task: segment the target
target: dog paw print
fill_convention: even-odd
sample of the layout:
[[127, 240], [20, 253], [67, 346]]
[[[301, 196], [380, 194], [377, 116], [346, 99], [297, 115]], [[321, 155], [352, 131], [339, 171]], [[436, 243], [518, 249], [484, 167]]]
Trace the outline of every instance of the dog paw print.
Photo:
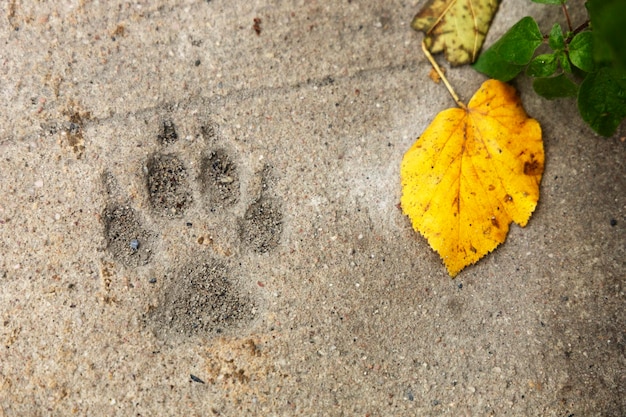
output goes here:
[[199, 180], [202, 192], [206, 197], [209, 208], [213, 211], [218, 209], [232, 206], [238, 202], [240, 188], [238, 171], [234, 162], [226, 151], [218, 148], [210, 151], [203, 156], [200, 163], [200, 171]]
[[282, 214], [279, 201], [274, 197], [269, 194], [268, 178], [271, 174], [271, 168], [266, 166], [261, 175], [262, 182], [260, 196], [248, 206], [243, 217], [238, 220], [238, 234], [242, 243], [254, 251], [260, 253], [268, 252], [278, 245], [282, 231]]
[[[166, 119], [161, 124], [153, 143], [154, 151], [147, 156], [138, 176], [141, 180], [143, 192], [135, 193], [133, 200], [124, 197], [125, 192], [110, 172], [106, 170], [101, 177], [107, 200], [101, 216], [108, 253], [112, 259], [128, 268], [147, 268], [161, 272], [161, 279], [153, 277], [149, 280], [157, 291], [158, 304], [150, 306], [143, 318], [144, 324], [159, 334], [196, 335], [218, 334], [250, 323], [256, 316], [259, 303], [246, 290], [246, 272], [236, 258], [243, 253], [262, 254], [270, 252], [280, 244], [283, 224], [282, 201], [271, 192], [271, 167], [266, 166], [253, 178], [242, 178], [238, 167], [243, 161], [236, 156], [216, 133], [213, 125], [201, 127], [197, 136], [204, 139], [194, 149], [182, 144], [175, 122]], [[189, 228], [201, 224], [203, 229], [215, 232], [191, 242], [182, 238], [176, 239], [176, 231], [185, 236], [183, 227]], [[242, 182], [260, 179], [260, 191], [252, 197], [242, 193]], [[172, 238], [164, 245], [163, 237], [165, 229]], [[181, 257], [188, 259], [180, 263], [167, 261]], [[175, 255], [165, 253], [171, 245]]]
[[175, 332], [187, 335], [198, 334], [222, 333], [223, 330], [254, 319], [255, 303], [235, 288], [232, 280], [232, 271], [225, 263], [217, 259], [206, 259], [198, 263], [185, 266], [182, 270], [176, 272], [177, 282], [169, 288], [165, 294], [161, 305], [154, 310], [149, 319], [160, 328], [164, 326]]
[[158, 153], [151, 156], [148, 160], [146, 166], [147, 173], [146, 180], [149, 201], [154, 211], [161, 215], [169, 217], [177, 217], [181, 216], [193, 201], [188, 176], [187, 170], [185, 166], [178, 156], [171, 154], [162, 154]]
[[110, 172], [106, 171], [100, 176], [107, 198], [107, 203], [101, 215], [104, 227], [104, 236], [107, 243], [107, 248], [113, 258], [128, 267], [134, 267], [145, 265], [150, 261], [152, 256], [153, 234], [141, 225], [143, 224], [138, 213], [132, 207], [129, 201], [122, 198], [117, 182]]

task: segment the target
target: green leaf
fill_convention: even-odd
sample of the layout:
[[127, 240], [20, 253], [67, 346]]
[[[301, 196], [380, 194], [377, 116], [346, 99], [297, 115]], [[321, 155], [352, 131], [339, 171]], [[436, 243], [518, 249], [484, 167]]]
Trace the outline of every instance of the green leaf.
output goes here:
[[564, 51], [560, 51], [555, 54], [557, 58], [560, 65], [564, 72], [568, 73], [572, 73], [572, 70], [569, 59], [567, 55]]
[[574, 97], [578, 92], [578, 86], [563, 74], [561, 74], [555, 77], [545, 78], [536, 78], [533, 82], [533, 88], [537, 94], [550, 100], [567, 97]]
[[493, 78], [503, 81], [508, 81], [516, 76], [531, 60], [537, 47], [542, 43], [543, 38], [536, 22], [532, 17], [525, 17], [512, 27], [497, 41], [488, 49], [482, 53], [477, 61], [473, 66], [477, 70]]
[[578, 96], [578, 108], [583, 120], [591, 126], [593, 130], [602, 135], [607, 137], [613, 135], [619, 125], [626, 117], [626, 71], [603, 67], [596, 72], [588, 74], [581, 84]]
[[626, 27], [626, 2], [623, 0], [588, 0], [585, 4], [589, 12], [593, 36], [593, 52], [594, 60], [598, 63], [607, 63], [619, 65], [622, 69], [626, 69], [626, 42], [624, 42], [624, 31]]
[[556, 51], [563, 50], [565, 46], [564, 38], [561, 26], [557, 23], [555, 23], [552, 28], [549, 35], [549, 45], [552, 49]]
[[560, 5], [565, 3], [567, 1], [565, 0], [532, 0], [533, 2], [538, 3], [545, 4]]
[[593, 60], [593, 37], [592, 32], [586, 31], [577, 34], [572, 40], [569, 45], [569, 58], [572, 64], [584, 71], [589, 72], [593, 72], [595, 69], [595, 64]]
[[555, 54], [543, 54], [535, 57], [530, 63], [526, 69], [526, 75], [533, 77], [547, 77], [553, 74], [557, 69], [558, 63]]
[[490, 51], [486, 51], [481, 54], [477, 62], [473, 66], [474, 69], [492, 78], [505, 82], [509, 81], [514, 78], [524, 69], [524, 65], [517, 65], [509, 63], [503, 60], [495, 53], [487, 53]]
[[543, 42], [543, 37], [535, 20], [531, 17], [525, 17], [508, 30], [490, 49], [494, 49], [498, 55], [508, 62], [517, 65], [525, 65], [529, 63], [536, 49]]

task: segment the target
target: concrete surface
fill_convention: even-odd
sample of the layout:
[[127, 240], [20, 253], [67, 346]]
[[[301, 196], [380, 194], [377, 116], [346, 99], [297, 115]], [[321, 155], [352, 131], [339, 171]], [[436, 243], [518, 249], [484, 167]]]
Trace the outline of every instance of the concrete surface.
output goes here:
[[[454, 105], [445, 89], [428, 78], [430, 68], [419, 47], [421, 36], [408, 26], [421, 1], [199, 1], [9, 1], [2, 2], [0, 72], [3, 109], [0, 115], [0, 416], [150, 416], [154, 415], [219, 416], [617, 416], [626, 415], [625, 302], [626, 216], [624, 127], [612, 138], [598, 138], [579, 120], [572, 101], [546, 102], [536, 97], [524, 77], [516, 83], [528, 112], [542, 123], [547, 159], [539, 206], [526, 229], [513, 226], [505, 245], [451, 281], [440, 261], [398, 208], [400, 158], [438, 112]], [[490, 43], [525, 14], [536, 17], [545, 31], [560, 17], [560, 10], [527, 2], [504, 0], [486, 42]], [[449, 78], [466, 101], [484, 80], [470, 68], [448, 68]], [[582, 1], [570, 2], [574, 19], [583, 19]]]

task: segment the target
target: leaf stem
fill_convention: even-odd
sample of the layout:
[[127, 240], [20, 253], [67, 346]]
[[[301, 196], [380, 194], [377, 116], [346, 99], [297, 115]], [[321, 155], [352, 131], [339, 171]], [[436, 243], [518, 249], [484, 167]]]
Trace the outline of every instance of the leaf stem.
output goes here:
[[450, 94], [456, 103], [459, 107], [465, 110], [467, 109], [466, 105], [461, 101], [448, 81], [443, 72], [437, 63], [428, 50], [426, 46], [424, 41], [422, 41], [421, 45], [424, 53], [431, 64], [437, 73], [444, 83]]

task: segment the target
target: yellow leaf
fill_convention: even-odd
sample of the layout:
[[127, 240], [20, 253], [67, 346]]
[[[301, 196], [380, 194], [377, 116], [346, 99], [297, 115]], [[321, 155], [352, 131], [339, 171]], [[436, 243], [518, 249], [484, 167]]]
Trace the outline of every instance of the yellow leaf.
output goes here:
[[401, 166], [402, 196], [401, 201], [402, 210], [411, 219], [413, 227], [427, 239], [431, 247], [439, 253], [452, 278], [465, 267], [476, 262], [505, 241], [511, 221], [525, 227], [536, 206], [539, 196], [539, 187], [544, 165], [544, 156], [541, 129], [537, 121], [527, 116], [514, 88], [497, 80], [487, 80], [470, 101], [467, 109], [455, 108], [442, 111], [404, 156]]
[[411, 24], [412, 28], [425, 33], [425, 44], [432, 53], [445, 52], [446, 59], [453, 65], [460, 65], [474, 62], [482, 45], [494, 14], [501, 0], [429, 0], [426, 4], [414, 18]]

